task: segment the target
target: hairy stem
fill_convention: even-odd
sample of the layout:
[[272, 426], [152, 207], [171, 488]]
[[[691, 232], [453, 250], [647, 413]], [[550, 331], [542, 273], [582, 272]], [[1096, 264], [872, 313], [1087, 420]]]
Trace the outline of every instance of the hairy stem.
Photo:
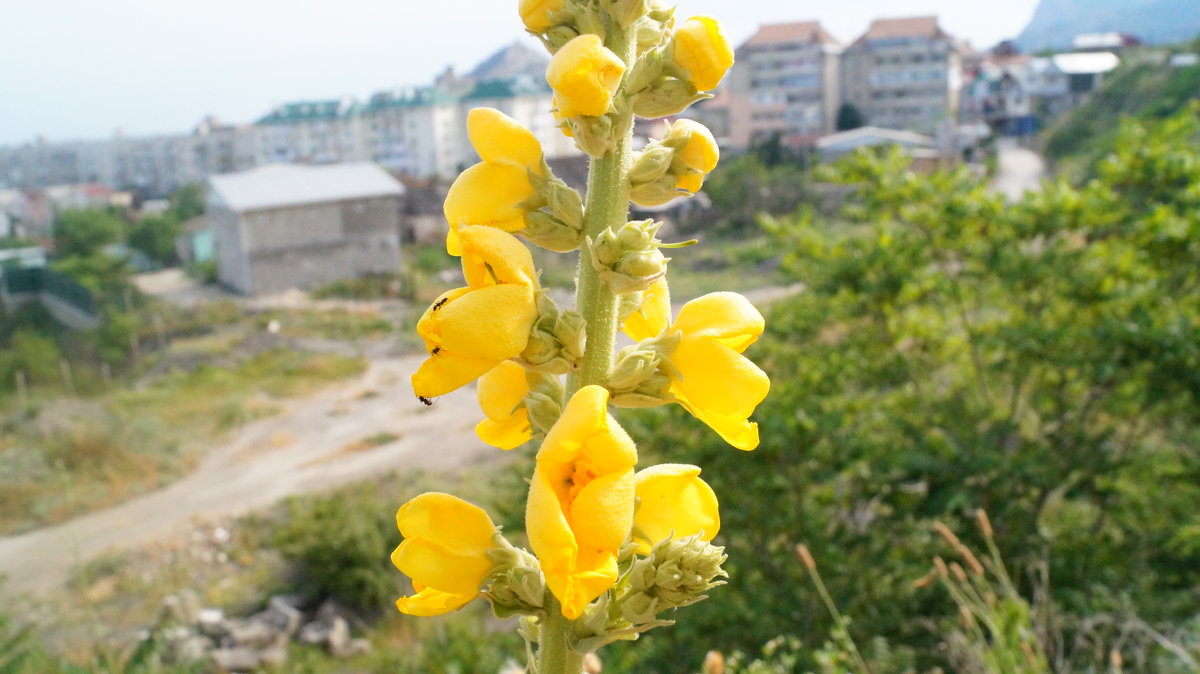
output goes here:
[[570, 622], [562, 615], [559, 603], [552, 595], [548, 595], [547, 614], [546, 620], [541, 627], [538, 654], [537, 674], [579, 674], [582, 670], [583, 656], [569, 648], [567, 636], [570, 630]]

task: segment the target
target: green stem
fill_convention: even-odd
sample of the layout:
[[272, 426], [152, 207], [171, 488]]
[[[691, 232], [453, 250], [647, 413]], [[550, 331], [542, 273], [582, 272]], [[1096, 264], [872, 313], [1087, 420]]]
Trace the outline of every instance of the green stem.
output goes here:
[[[600, 278], [598, 273], [592, 266], [589, 252], [584, 248], [580, 254], [576, 300], [576, 309], [587, 321], [587, 344], [581, 368], [569, 375], [565, 393], [567, 399], [581, 387], [592, 384], [605, 385], [613, 363], [613, 349], [618, 328], [617, 297]], [[632, 113], [627, 106], [618, 106], [622, 110], [614, 126], [622, 131], [613, 151], [605, 156], [590, 160], [584, 219], [585, 233], [594, 240], [607, 227], [619, 228], [628, 218], [629, 190], [628, 177], [632, 161]], [[614, 27], [608, 32], [606, 46], [629, 64], [633, 62], [633, 33]]]
[[541, 627], [538, 654], [538, 665], [536, 670], [538, 674], [578, 674], [582, 672], [583, 656], [570, 649], [567, 638], [570, 628], [570, 622], [562, 615], [559, 603], [552, 595], [548, 595], [547, 618]]

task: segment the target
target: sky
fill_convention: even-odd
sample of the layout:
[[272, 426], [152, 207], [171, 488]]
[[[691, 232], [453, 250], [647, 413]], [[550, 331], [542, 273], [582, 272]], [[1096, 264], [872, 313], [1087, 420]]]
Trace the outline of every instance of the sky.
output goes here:
[[[42, 137], [49, 141], [107, 138], [119, 130], [130, 136], [189, 132], [207, 114], [229, 122], [251, 122], [281, 102], [310, 98], [365, 97], [384, 88], [427, 84], [448, 65], [463, 73], [494, 51], [516, 40], [536, 41], [523, 33], [514, 0], [109, 0], [7, 0], [0, 9], [0, 145], [20, 145]], [[679, 0], [679, 17], [708, 14], [721, 20], [735, 46], [750, 36], [760, 24], [817, 19], [840, 41], [849, 42], [863, 32], [873, 18], [938, 14], [944, 29], [982, 49], [1019, 33], [1032, 16], [1037, 0], [900, 0], [842, 0], [836, 3], [792, 0]]]

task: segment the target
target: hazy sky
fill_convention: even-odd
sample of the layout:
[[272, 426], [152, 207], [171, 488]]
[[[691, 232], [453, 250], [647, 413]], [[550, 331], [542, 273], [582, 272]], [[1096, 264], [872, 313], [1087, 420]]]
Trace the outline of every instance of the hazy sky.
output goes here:
[[[109, 137], [118, 127], [131, 135], [188, 132], [206, 113], [237, 122], [252, 121], [276, 103], [296, 99], [350, 95], [362, 98], [381, 88], [427, 83], [448, 64], [463, 72], [500, 47], [524, 37], [516, 11], [517, 0], [99, 0], [5, 0], [0, 8], [0, 145], [21, 144], [42, 135], [51, 140]], [[1002, 3], [986, 0], [845, 0], [830, 3], [793, 0], [679, 0], [681, 17], [707, 13], [721, 19], [735, 45], [748, 37], [761, 23], [817, 19], [840, 40], [848, 42], [864, 31], [872, 18], [937, 14], [946, 30], [983, 48], [1017, 34], [1032, 16], [1037, 0], [1014, 0]]]

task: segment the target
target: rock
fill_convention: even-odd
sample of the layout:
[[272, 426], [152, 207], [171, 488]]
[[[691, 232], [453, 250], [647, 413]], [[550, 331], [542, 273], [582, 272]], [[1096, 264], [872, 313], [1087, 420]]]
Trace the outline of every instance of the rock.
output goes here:
[[277, 646], [260, 651], [259, 656], [261, 666], [268, 669], [275, 669], [283, 667], [286, 663], [288, 658], [288, 652], [286, 646]]
[[218, 641], [230, 635], [231, 625], [225, 618], [223, 611], [219, 609], [210, 608], [200, 609], [197, 615], [196, 626], [199, 633]]
[[231, 628], [229, 636], [234, 646], [261, 649], [281, 645], [285, 645], [288, 639], [288, 634], [270, 623], [259, 619], [257, 616], [246, 620], [233, 622]]
[[260, 657], [258, 651], [250, 648], [236, 647], [211, 650], [210, 657], [217, 671], [230, 674], [239, 673], [237, 674], [252, 672], [260, 666]]
[[300, 626], [302, 618], [301, 612], [288, 602], [287, 598], [276, 596], [269, 601], [267, 610], [256, 615], [255, 619], [268, 623], [289, 637], [294, 634]]
[[198, 662], [205, 660], [212, 649], [212, 643], [208, 638], [194, 634], [190, 634], [183, 638], [170, 642], [166, 650], [165, 657], [168, 662], [175, 664], [184, 664]]
[[351, 641], [350, 635], [349, 626], [345, 619], [339, 616], [332, 619], [328, 635], [327, 644], [330, 653], [336, 657], [346, 657], [350, 654], [349, 649]]
[[297, 639], [300, 643], [311, 646], [327, 644], [331, 627], [328, 621], [317, 620], [306, 624], [298, 631]]
[[347, 650], [347, 657], [368, 654], [373, 651], [373, 647], [370, 641], [364, 638], [356, 638], [351, 640]]
[[196, 625], [201, 609], [201, 604], [199, 594], [195, 591], [189, 588], [184, 588], [177, 593], [181, 622], [186, 625]]

